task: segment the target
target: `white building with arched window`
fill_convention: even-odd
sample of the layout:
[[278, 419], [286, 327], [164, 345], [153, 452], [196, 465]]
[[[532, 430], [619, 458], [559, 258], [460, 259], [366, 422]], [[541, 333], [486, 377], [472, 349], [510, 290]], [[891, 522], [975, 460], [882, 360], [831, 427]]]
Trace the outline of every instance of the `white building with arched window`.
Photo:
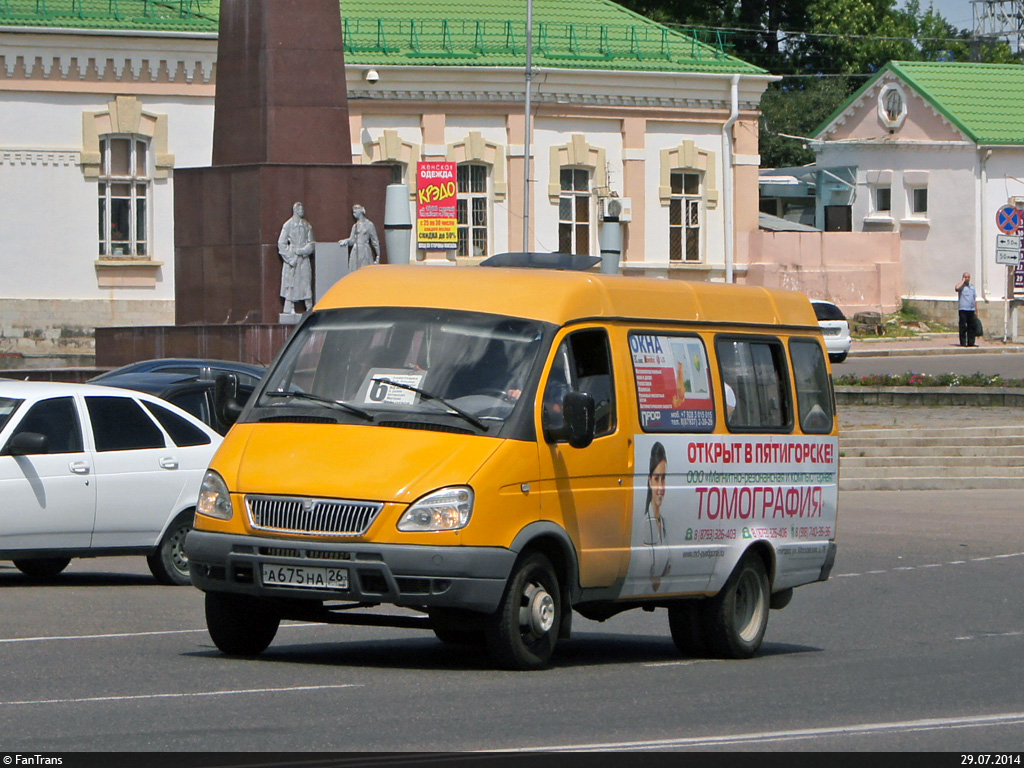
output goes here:
[[[758, 229], [758, 101], [772, 76], [727, 54], [708, 33], [673, 31], [604, 0], [534, 0], [532, 131], [525, 133], [525, 8], [493, 0], [436, 4], [424, 0], [342, 3], [353, 162], [392, 164], [394, 180], [409, 184], [412, 213], [417, 162], [443, 160], [458, 163], [458, 249], [410, 254], [420, 264], [471, 265], [502, 251], [535, 250], [599, 254], [601, 222], [609, 215], [609, 200], [619, 200], [623, 271], [661, 277], [718, 281], [744, 278], [746, 236]], [[174, 323], [173, 183], [175, 169], [210, 165], [215, 87], [218, 5], [214, 0], [67, 3], [6, 0], [0, 6], [0, 222], [5, 277], [0, 292], [0, 353], [30, 355], [89, 353], [92, 327]], [[529, 233], [524, 243], [525, 151], [530, 146]], [[306, 209], [313, 224], [348, 212]], [[380, 225], [383, 211], [367, 211]]]

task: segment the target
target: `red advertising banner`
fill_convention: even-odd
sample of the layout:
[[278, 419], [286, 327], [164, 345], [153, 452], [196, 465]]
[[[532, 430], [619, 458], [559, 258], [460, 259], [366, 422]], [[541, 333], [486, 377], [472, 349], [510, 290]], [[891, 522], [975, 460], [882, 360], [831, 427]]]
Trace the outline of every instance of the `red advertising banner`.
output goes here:
[[457, 218], [457, 192], [456, 163], [444, 161], [418, 162], [417, 205], [417, 247], [426, 250], [453, 250], [457, 248], [458, 231]]

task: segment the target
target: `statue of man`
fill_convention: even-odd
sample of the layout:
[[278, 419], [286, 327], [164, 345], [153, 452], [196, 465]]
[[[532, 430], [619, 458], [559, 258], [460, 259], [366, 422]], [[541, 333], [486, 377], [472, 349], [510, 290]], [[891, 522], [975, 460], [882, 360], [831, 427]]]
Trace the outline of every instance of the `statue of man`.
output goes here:
[[296, 314], [295, 303], [299, 301], [304, 302], [304, 311], [312, 310], [312, 272], [310, 259], [315, 247], [313, 231], [311, 225], [304, 217], [304, 206], [300, 201], [293, 204], [293, 215], [283, 226], [278, 242], [279, 253], [283, 260], [280, 295], [284, 300], [284, 314]]
[[365, 217], [365, 208], [357, 203], [353, 208], [353, 217], [355, 221], [348, 239], [339, 241], [339, 245], [348, 246], [349, 250], [348, 264], [350, 273], [361, 267], [379, 263], [380, 255], [380, 245], [375, 225]]

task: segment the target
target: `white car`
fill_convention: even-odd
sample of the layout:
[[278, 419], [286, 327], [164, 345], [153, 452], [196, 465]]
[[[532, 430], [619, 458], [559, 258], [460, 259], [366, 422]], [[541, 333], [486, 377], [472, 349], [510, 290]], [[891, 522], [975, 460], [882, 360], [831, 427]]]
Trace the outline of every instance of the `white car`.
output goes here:
[[822, 328], [830, 362], [841, 363], [846, 360], [851, 346], [850, 327], [847, 319], [843, 312], [833, 303], [821, 300], [811, 300], [820, 327]]
[[217, 432], [176, 406], [151, 395], [111, 387], [0, 379], [0, 560], [12, 560], [17, 568], [30, 577], [53, 578], [67, 566], [71, 558], [116, 555], [146, 555], [153, 575], [164, 584], [190, 584], [184, 540], [191, 527], [202, 478], [222, 438]]

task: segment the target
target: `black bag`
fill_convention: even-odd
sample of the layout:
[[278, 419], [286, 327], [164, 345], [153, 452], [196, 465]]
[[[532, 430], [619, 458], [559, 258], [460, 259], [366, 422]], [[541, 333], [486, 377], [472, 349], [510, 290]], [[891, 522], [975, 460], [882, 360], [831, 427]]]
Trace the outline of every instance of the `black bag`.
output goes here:
[[983, 337], [984, 333], [983, 324], [976, 312], [973, 318], [973, 332], [975, 337]]

